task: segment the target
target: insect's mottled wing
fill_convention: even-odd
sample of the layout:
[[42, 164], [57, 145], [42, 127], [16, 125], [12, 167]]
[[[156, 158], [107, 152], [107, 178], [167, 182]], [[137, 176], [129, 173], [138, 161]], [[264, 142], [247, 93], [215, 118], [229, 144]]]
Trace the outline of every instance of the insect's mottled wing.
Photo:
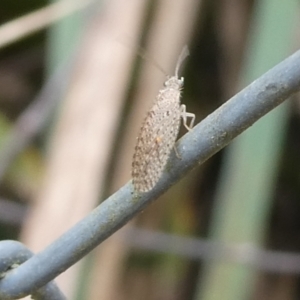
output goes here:
[[133, 185], [136, 191], [141, 192], [146, 192], [152, 189], [158, 181], [167, 162], [170, 154], [177, 138], [180, 124], [180, 109], [179, 102], [180, 92], [178, 92], [176, 101], [172, 101], [163, 99], [155, 103], [151, 110], [148, 112], [138, 137], [133, 159], [132, 170]]

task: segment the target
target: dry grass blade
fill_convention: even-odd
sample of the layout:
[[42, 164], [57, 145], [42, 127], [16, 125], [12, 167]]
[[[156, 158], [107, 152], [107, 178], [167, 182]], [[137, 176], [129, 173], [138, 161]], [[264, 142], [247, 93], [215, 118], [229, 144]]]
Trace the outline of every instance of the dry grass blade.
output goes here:
[[78, 10], [82, 9], [86, 7], [92, 3], [92, 0], [67, 0], [63, 1], [60, 1], [43, 8], [2, 25], [0, 28], [0, 49], [27, 36], [45, 28], [55, 22], [73, 13]]

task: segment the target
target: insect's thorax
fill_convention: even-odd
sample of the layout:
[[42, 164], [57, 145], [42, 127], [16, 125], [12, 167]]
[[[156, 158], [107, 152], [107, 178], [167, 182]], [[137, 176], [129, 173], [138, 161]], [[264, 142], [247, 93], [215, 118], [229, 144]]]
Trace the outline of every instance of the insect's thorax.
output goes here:
[[180, 104], [180, 100], [181, 90], [183, 86], [183, 78], [180, 79], [175, 76], [168, 78], [164, 84], [164, 87], [160, 90], [158, 95], [156, 101], [161, 102], [165, 102], [165, 101], [169, 102], [172, 101], [172, 102]]

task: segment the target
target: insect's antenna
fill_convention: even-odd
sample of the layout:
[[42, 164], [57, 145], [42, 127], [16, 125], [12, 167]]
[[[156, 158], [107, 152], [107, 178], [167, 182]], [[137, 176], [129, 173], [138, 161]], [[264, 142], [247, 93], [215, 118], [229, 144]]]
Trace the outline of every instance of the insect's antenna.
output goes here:
[[179, 70], [182, 65], [183, 61], [187, 58], [188, 55], [189, 57], [189, 51], [187, 45], [185, 45], [182, 50], [179, 56], [176, 66], [175, 73], [175, 75], [178, 79], [178, 76]]
[[151, 63], [160, 71], [167, 77], [168, 74], [167, 73], [155, 59], [149, 55], [145, 49], [142, 46], [138, 45], [133, 46], [134, 43], [130, 43], [128, 40], [128, 39], [121, 38], [117, 39], [124, 45], [131, 48], [131, 49], [134, 48], [134, 52], [142, 58]]
[[137, 54], [141, 56], [140, 57], [151, 63], [166, 76], [167, 76], [167, 72], [156, 62], [154, 58], [150, 56], [144, 48], [138, 45], [137, 48]]

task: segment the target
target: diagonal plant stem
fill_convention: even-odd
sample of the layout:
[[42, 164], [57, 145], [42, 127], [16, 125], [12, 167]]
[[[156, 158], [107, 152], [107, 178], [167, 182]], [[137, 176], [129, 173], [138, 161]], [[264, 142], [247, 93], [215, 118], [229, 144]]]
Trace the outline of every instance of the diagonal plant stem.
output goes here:
[[78, 0], [74, 1], [66, 0], [52, 4], [9, 22], [0, 26], [0, 49], [23, 38], [45, 28], [53, 23], [58, 21], [71, 14], [79, 10], [83, 9], [92, 4], [92, 0]]
[[290, 96], [300, 90], [300, 50], [262, 76], [236, 95], [196, 126], [179, 141], [177, 148], [182, 159], [177, 158], [173, 151], [168, 165], [161, 179], [155, 188], [147, 193], [139, 195], [134, 192], [131, 182], [127, 184], [100, 205], [81, 221], [41, 252], [37, 254], [13, 271], [0, 281], [0, 299], [13, 299], [30, 293], [53, 279], [80, 259], [117, 230], [164, 192], [193, 168], [204, 162], [221, 149], [260, 118], [280, 104]]

